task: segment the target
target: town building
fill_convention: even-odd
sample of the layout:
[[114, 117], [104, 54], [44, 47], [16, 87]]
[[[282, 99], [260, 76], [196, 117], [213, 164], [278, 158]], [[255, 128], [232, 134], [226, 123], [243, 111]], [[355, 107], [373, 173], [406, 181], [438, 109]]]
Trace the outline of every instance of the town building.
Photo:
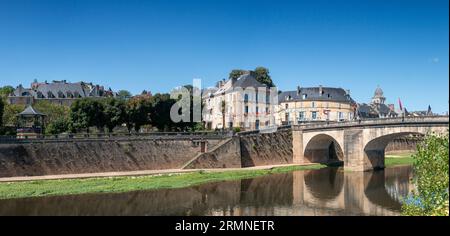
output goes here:
[[386, 98], [383, 91], [380, 87], [377, 87], [370, 103], [368, 104], [364, 103], [358, 104], [357, 113], [357, 115], [359, 119], [370, 118], [379, 118], [396, 117], [399, 115], [398, 114], [395, 110], [395, 106], [396, 105], [392, 104], [385, 105]]
[[325, 121], [341, 121], [352, 120], [354, 117], [356, 107], [356, 103], [350, 96], [350, 92], [340, 88], [325, 87], [321, 86], [317, 87], [302, 87], [298, 86], [296, 91], [286, 91], [279, 93], [278, 98], [279, 105], [275, 115], [277, 124], [279, 125], [300, 124], [308, 122]]
[[25, 88], [20, 84], [8, 97], [8, 103], [13, 104], [31, 105], [38, 101], [43, 100], [51, 102], [56, 104], [69, 106], [77, 99], [89, 97], [95, 98], [114, 97], [117, 95], [111, 89], [105, 90], [103, 86], [82, 82], [70, 83], [65, 80], [61, 81], [43, 82], [41, 83], [36, 81], [32, 83], [30, 88]]
[[220, 80], [215, 87], [206, 89], [202, 93], [202, 101], [204, 105], [202, 114], [205, 127], [208, 129], [226, 129], [239, 128], [242, 130], [250, 130], [268, 128], [275, 125], [273, 113], [276, 105], [276, 91], [257, 81], [253, 72], [250, 71], [236, 79]]

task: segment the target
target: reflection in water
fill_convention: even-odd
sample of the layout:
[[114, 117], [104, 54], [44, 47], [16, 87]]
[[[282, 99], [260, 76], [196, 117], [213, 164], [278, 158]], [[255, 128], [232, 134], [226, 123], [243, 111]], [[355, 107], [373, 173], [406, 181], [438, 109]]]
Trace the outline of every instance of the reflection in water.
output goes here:
[[319, 170], [303, 171], [259, 177], [250, 179], [205, 184], [188, 188], [155, 190], [108, 194], [90, 194], [18, 199], [0, 200], [0, 215], [398, 215], [400, 208], [400, 198], [407, 195], [411, 188], [409, 181], [412, 174], [410, 166], [388, 168], [384, 171], [366, 172], [345, 172], [340, 168], [327, 168]]

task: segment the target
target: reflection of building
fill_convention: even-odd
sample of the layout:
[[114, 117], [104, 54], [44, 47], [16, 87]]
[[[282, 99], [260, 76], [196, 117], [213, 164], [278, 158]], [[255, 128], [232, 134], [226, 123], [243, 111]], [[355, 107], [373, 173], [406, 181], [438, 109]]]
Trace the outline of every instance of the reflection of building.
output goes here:
[[354, 115], [356, 102], [350, 97], [349, 92], [341, 88], [320, 87], [313, 87], [303, 88], [299, 86], [296, 91], [291, 91], [281, 92], [278, 97], [279, 105], [276, 114], [276, 120], [278, 124], [296, 124], [304, 122], [317, 121], [339, 121], [352, 120]]
[[399, 115], [395, 112], [395, 108], [394, 104], [390, 104], [386, 105], [385, 103], [386, 99], [381, 88], [377, 87], [375, 91], [374, 95], [370, 104], [363, 103], [359, 104], [358, 103], [357, 113], [359, 118], [379, 118], [392, 117], [396, 117]]
[[274, 107], [271, 103], [270, 94], [270, 89], [265, 85], [257, 81], [251, 71], [236, 79], [222, 80], [218, 82], [215, 88], [205, 89], [202, 94], [202, 98], [204, 106], [203, 113], [203, 118], [206, 128], [211, 129], [231, 128], [236, 127], [244, 129], [258, 129], [267, 127], [274, 124], [273, 118], [271, 119]]
[[25, 88], [20, 84], [8, 98], [9, 104], [23, 104], [30, 105], [35, 103], [36, 101], [43, 100], [62, 105], [70, 105], [75, 100], [80, 98], [91, 97], [97, 98], [104, 97], [115, 96], [116, 94], [110, 90], [105, 90], [103, 86], [83, 82], [73, 83], [69, 83], [64, 80], [62, 81], [53, 81], [52, 83], [42, 82], [44, 83], [34, 82], [31, 84], [31, 88]]

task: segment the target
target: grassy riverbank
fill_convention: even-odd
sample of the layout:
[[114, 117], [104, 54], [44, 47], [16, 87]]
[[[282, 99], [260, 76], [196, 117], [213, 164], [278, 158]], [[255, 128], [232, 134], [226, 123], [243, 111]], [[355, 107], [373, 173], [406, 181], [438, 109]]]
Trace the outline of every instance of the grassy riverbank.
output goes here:
[[397, 166], [402, 165], [412, 165], [414, 162], [413, 156], [412, 158], [413, 153], [404, 153], [402, 154], [398, 154], [386, 155], [385, 158], [385, 167]]
[[106, 177], [100, 178], [78, 179], [46, 180], [34, 181], [16, 182], [0, 183], [0, 199], [31, 197], [37, 197], [55, 195], [62, 195], [92, 193], [123, 192], [141, 190], [168, 188], [179, 188], [202, 184], [209, 182], [231, 180], [250, 178], [271, 174], [288, 172], [296, 170], [310, 170], [323, 168], [326, 165], [314, 164], [315, 165], [277, 167], [269, 169], [249, 170], [217, 171], [202, 171], [187, 173], [144, 176], [122, 177]]

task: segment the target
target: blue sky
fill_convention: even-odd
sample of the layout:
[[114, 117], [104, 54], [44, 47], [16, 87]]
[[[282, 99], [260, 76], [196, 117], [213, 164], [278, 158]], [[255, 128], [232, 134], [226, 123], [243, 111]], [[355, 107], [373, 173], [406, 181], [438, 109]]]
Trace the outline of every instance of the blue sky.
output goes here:
[[179, 85], [191, 83], [193, 78], [203, 78], [203, 86], [212, 86], [217, 80], [227, 77], [230, 70], [237, 68], [252, 69], [260, 65], [269, 68], [274, 81], [281, 90], [294, 90], [297, 85], [306, 86], [324, 85], [349, 89], [353, 98], [359, 102], [369, 102], [377, 85], [382, 87], [389, 103], [396, 103], [399, 97], [408, 110], [426, 110], [429, 103], [435, 112], [448, 112], [449, 100], [449, 4], [447, 0], [399, 1], [370, 0], [314, 1], [239, 1], [235, 0], [147, 1], [104, 1], [37, 0], [33, 1], [15, 0], [0, 0], [0, 86], [24, 84], [28, 86], [35, 78], [41, 81], [47, 80], [90, 81], [110, 87], [114, 90], [125, 89], [137, 94], [145, 89], [154, 92], [165, 92]]

